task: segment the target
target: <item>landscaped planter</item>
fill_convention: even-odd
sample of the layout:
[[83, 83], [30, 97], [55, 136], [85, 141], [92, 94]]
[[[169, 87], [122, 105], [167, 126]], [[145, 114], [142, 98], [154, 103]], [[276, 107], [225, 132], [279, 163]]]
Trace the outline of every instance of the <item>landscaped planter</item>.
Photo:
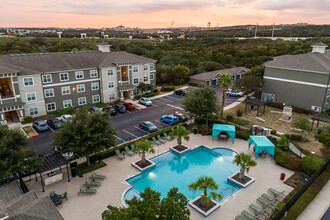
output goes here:
[[209, 216], [212, 213], [221, 206], [220, 205], [220, 204], [215, 201], [216, 200], [211, 199], [211, 200], [213, 204], [212, 204], [213, 206], [207, 208], [207, 210], [205, 209], [201, 209], [199, 205], [199, 199], [200, 199], [202, 195], [201, 195], [197, 197], [193, 200], [189, 201], [189, 203], [188, 203], [190, 207], [191, 207], [195, 210], [201, 214], [205, 217]]
[[185, 153], [190, 150], [190, 149], [182, 145], [180, 146], [176, 145], [178, 146], [170, 147], [171, 150], [178, 154], [183, 155], [181, 154]]
[[149, 169], [155, 166], [156, 164], [153, 162], [147, 159], [146, 158], [146, 162], [144, 165], [141, 160], [136, 161], [132, 163], [132, 167], [133, 166], [139, 170], [142, 171]]
[[239, 172], [238, 172], [236, 173], [235, 173], [227, 178], [230, 181], [244, 188], [245, 188], [251, 184], [255, 181], [255, 179], [249, 176], [245, 175], [244, 174], [244, 179], [242, 180], [238, 178], [239, 176]]
[[29, 138], [34, 138], [38, 137], [38, 133], [32, 128], [34, 127], [28, 126], [24, 127], [22, 127], [23, 131], [27, 134]]

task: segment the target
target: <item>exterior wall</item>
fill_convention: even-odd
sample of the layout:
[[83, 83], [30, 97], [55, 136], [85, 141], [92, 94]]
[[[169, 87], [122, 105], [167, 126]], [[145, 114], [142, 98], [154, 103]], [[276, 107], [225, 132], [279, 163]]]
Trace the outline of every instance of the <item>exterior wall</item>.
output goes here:
[[[118, 78], [117, 69], [114, 65], [114, 67], [101, 68], [99, 72], [100, 72], [101, 76], [100, 88], [101, 90], [101, 101], [105, 103], [113, 102], [114, 101], [118, 99]], [[107, 71], [108, 69], [112, 69], [113, 71], [113, 76], [109, 76]], [[114, 82], [114, 88], [109, 88], [108, 85], [109, 82]], [[109, 97], [111, 95], [115, 98], [110, 100]]]
[[[24, 111], [25, 115], [29, 116], [30, 114], [30, 113], [29, 109], [33, 108], [37, 108], [38, 109], [38, 113], [30, 116], [34, 117], [38, 117], [46, 114], [45, 102], [43, 94], [41, 78], [39, 74], [34, 74], [36, 75], [29, 75], [19, 76], [17, 77], [20, 96], [23, 103], [24, 102], [25, 103], [24, 107]], [[33, 85], [31, 86], [25, 86], [24, 83], [24, 78], [31, 78], [29, 77], [33, 78]], [[34, 101], [28, 101], [27, 98], [27, 93], [32, 93], [33, 91], [36, 95], [36, 100]]]
[[189, 81], [191, 83], [201, 84], [206, 85], [205, 81], [201, 80], [195, 79], [190, 78]]

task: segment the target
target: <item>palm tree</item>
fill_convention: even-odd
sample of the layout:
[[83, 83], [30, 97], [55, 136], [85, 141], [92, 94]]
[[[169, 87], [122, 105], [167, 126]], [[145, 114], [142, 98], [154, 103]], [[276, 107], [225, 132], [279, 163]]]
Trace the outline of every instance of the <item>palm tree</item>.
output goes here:
[[241, 167], [239, 175], [239, 179], [243, 179], [245, 171], [248, 172], [249, 172], [250, 167], [253, 167], [257, 165], [256, 161], [254, 161], [250, 155], [243, 153], [241, 153], [236, 155], [233, 161], [233, 165], [234, 164]]
[[225, 102], [225, 98], [226, 92], [228, 89], [228, 88], [232, 83], [232, 79], [230, 74], [228, 73], [223, 73], [225, 74], [221, 74], [218, 80], [218, 82], [221, 88], [222, 94], [222, 100], [221, 111], [220, 115], [223, 116], [223, 111]]
[[139, 156], [141, 153], [141, 160], [143, 164], [146, 162], [146, 158], [145, 154], [148, 153], [155, 153], [154, 149], [150, 142], [146, 140], [142, 140], [135, 143], [134, 153], [135, 152], [139, 153]]
[[187, 128], [181, 125], [177, 125], [179, 126], [174, 127], [171, 129], [171, 133], [169, 134], [172, 139], [177, 139], [178, 146], [181, 146], [182, 144], [182, 138], [187, 141], [189, 141], [190, 137], [189, 138], [190, 132], [186, 129]]
[[203, 176], [199, 178], [198, 178], [196, 182], [192, 183], [188, 186], [189, 189], [195, 192], [197, 190], [203, 190], [203, 194], [201, 198], [201, 205], [206, 206], [208, 206], [212, 204], [211, 198], [213, 199], [217, 199], [221, 200], [222, 199], [222, 195], [214, 191], [210, 192], [210, 196], [208, 196], [207, 190], [218, 190], [218, 188], [219, 188], [217, 184], [213, 179], [212, 177], [207, 176]]

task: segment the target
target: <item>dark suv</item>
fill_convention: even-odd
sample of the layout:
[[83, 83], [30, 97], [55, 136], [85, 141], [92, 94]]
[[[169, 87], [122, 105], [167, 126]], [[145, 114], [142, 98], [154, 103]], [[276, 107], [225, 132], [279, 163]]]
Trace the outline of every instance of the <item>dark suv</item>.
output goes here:
[[107, 112], [108, 113], [112, 116], [117, 114], [117, 111], [111, 106], [106, 106], [108, 107], [104, 107], [102, 110], [103, 112]]
[[175, 95], [179, 95], [184, 96], [186, 95], [186, 90], [180, 89], [176, 90], [174, 92]]

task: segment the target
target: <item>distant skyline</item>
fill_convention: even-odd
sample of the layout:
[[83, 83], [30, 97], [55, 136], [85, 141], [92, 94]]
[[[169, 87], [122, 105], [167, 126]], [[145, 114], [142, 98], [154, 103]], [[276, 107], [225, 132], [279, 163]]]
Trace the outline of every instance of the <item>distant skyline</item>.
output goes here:
[[211, 22], [211, 27], [251, 24], [257, 24], [261, 25], [272, 24], [280, 24], [301, 22], [312, 24], [330, 24], [330, 0], [287, 0], [283, 1], [279, 0], [165, 0], [128, 0], [124, 1], [104, 0], [33, 0], [26, 1], [18, 0], [2, 0], [0, 7], [0, 27], [57, 27], [88, 28], [115, 27], [121, 25], [128, 27], [153, 28], [169, 28], [174, 20], [173, 27], [192, 26], [206, 27], [208, 22]]

